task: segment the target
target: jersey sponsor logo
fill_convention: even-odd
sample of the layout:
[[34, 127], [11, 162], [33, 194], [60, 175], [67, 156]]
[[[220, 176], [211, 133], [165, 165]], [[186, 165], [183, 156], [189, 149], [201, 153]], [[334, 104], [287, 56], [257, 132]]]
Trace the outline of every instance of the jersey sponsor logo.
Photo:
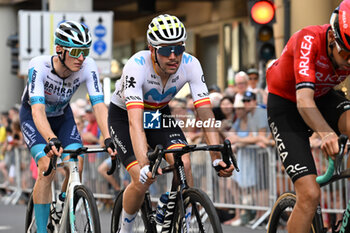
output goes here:
[[31, 81], [30, 79], [31, 83], [31, 91], [29, 92], [34, 93], [35, 83], [36, 81], [37, 71], [34, 69], [31, 76]]
[[80, 79], [79, 81], [79, 77], [75, 79], [74, 78], [73, 84], [79, 83]]
[[193, 61], [191, 60], [193, 59], [191, 55], [187, 54], [189, 55], [183, 54], [183, 59], [182, 59], [185, 64], [187, 64]]
[[94, 85], [96, 92], [99, 92], [99, 85], [97, 84], [99, 84], [97, 76], [95, 71], [91, 71], [92, 76], [94, 81]]
[[170, 95], [173, 97], [176, 95], [177, 91], [175, 86], [174, 86], [170, 88], [164, 93], [163, 94], [159, 93], [157, 89], [153, 88], [147, 92], [144, 96], [144, 99], [148, 100], [150, 95], [151, 96], [154, 101], [161, 101], [163, 100]]
[[151, 74], [151, 78], [156, 79], [157, 79], [157, 76], [155, 74]]
[[306, 166], [300, 167], [301, 166], [299, 163], [294, 165], [290, 165], [286, 168], [286, 172], [292, 177], [294, 177], [294, 176], [302, 173], [308, 170]]
[[318, 60], [316, 63], [316, 65], [320, 67], [325, 69], [329, 69], [329, 65], [321, 62], [321, 61]]
[[179, 81], [179, 76], [177, 76], [170, 81], [173, 83], [175, 83], [178, 79]]
[[30, 147], [36, 142], [35, 135], [35, 129], [29, 124], [25, 122], [21, 124], [21, 130], [23, 134], [24, 138], [24, 140], [28, 146], [29, 147]]
[[144, 129], [160, 129], [161, 127], [161, 114], [158, 109], [157, 111], [144, 111], [143, 117], [144, 121]]
[[134, 101], [142, 101], [142, 98], [138, 96], [128, 96], [126, 97], [125, 98], [125, 102]]
[[112, 126], [109, 127], [110, 129], [111, 136], [113, 140], [118, 146], [122, 151], [125, 155], [127, 152], [127, 150], [125, 146], [122, 141], [118, 138]]
[[142, 67], [145, 63], [145, 60], [143, 56], [139, 57], [141, 58], [134, 58], [134, 60], [138, 65], [142, 65]]
[[135, 86], [136, 82], [134, 77], [130, 77], [130, 79], [127, 75], [126, 78], [126, 88], [135, 88]]
[[147, 80], [147, 83], [152, 85], [156, 85], [160, 86], [160, 82], [155, 81], [151, 80]]
[[326, 76], [321, 72], [316, 72], [315, 75], [316, 79], [322, 84], [330, 84], [339, 83], [343, 81], [347, 77], [346, 75], [342, 75], [332, 74], [332, 75], [328, 73]]
[[205, 80], [204, 73], [201, 77], [201, 80], [204, 84], [205, 82]]
[[278, 129], [274, 122], [273, 121], [270, 125], [270, 128], [276, 142], [276, 146], [278, 150], [279, 155], [282, 160], [282, 162], [284, 162], [288, 155], [288, 151], [287, 151], [283, 142], [278, 131]]
[[54, 94], [61, 97], [68, 97], [72, 96], [75, 91], [77, 90], [80, 85], [80, 83], [78, 83], [72, 87], [68, 88], [62, 87], [54, 84], [47, 81], [46, 81], [44, 85], [44, 90], [49, 96], [50, 94], [48, 93]]
[[307, 35], [305, 36], [304, 36], [303, 40], [301, 43], [300, 52], [301, 56], [300, 57], [299, 68], [302, 68], [299, 70], [299, 74], [309, 77], [309, 70], [310, 60], [309, 56], [311, 52], [312, 42], [312, 41], [314, 38], [313, 36]]
[[205, 92], [206, 93], [198, 93], [197, 96], [201, 98], [204, 98], [209, 96], [209, 93]]

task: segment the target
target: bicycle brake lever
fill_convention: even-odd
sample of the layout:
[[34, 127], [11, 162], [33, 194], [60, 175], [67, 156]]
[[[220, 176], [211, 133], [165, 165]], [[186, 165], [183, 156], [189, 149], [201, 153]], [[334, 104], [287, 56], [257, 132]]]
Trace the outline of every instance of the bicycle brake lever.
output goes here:
[[[238, 167], [236, 158], [233, 154], [231, 146], [231, 142], [227, 139], [225, 139], [224, 142], [223, 160], [228, 166], [232, 163], [236, 171], [238, 172], [241, 170]], [[226, 155], [228, 156], [225, 156]]]
[[339, 152], [336, 156], [335, 163], [335, 173], [338, 175], [340, 175], [341, 165], [344, 154], [345, 148], [348, 138], [346, 135], [340, 135], [338, 139], [339, 148]]

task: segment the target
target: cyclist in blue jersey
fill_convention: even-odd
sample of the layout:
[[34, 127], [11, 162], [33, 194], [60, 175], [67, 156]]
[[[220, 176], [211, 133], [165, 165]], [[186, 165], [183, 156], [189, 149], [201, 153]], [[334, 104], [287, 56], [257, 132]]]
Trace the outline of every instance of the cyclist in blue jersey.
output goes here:
[[[72, 111], [69, 104], [71, 98], [81, 84], [85, 81], [98, 124], [105, 139], [105, 145], [112, 156], [116, 154], [114, 145], [109, 135], [107, 124], [107, 115], [108, 111], [104, 101], [103, 93], [96, 64], [94, 60], [88, 57], [91, 43], [91, 35], [88, 28], [84, 25], [73, 21], [67, 21], [60, 24], [56, 30], [55, 35], [56, 52], [58, 56], [39, 56], [32, 59], [29, 64], [28, 81], [23, 93], [20, 112], [21, 128], [26, 144], [37, 164], [39, 172], [33, 191], [34, 210], [38, 232], [47, 232], [46, 227], [50, 209], [51, 195], [51, 183], [54, 176], [54, 172], [45, 178], [42, 171], [46, 171], [49, 165], [50, 158], [55, 155], [61, 157], [62, 160], [68, 159], [67, 155], [62, 153], [64, 149], [75, 149], [82, 146], [82, 142], [75, 123]], [[79, 156], [79, 171], [81, 176], [83, 161], [83, 157]], [[63, 192], [66, 187], [62, 187]]]
[[[111, 135], [117, 146], [118, 154], [131, 177], [131, 182], [126, 189], [123, 196], [122, 226], [119, 233], [131, 232], [132, 226], [137, 212], [143, 201], [144, 195], [150, 184], [154, 182], [149, 171], [149, 162], [146, 156], [148, 145], [153, 148], [158, 144], [162, 144], [164, 148], [170, 149], [185, 146], [187, 141], [180, 127], [173, 124], [170, 128], [158, 124], [156, 129], [144, 128], [143, 117], [152, 113], [151, 126], [157, 122], [161, 124], [157, 119], [161, 116], [171, 116], [168, 104], [185, 84], [189, 84], [197, 114], [201, 121], [213, 120], [214, 118], [202, 69], [198, 59], [185, 52], [186, 31], [184, 25], [177, 17], [165, 14], [155, 17], [149, 25], [147, 33], [148, 45], [149, 50], [140, 51], [132, 56], [125, 65], [121, 79], [116, 84], [116, 89], [112, 97], [109, 109], [108, 122]], [[219, 144], [220, 140], [217, 130], [203, 127], [208, 144]], [[219, 153], [211, 153], [211, 159], [214, 166], [226, 167]], [[191, 178], [190, 159], [188, 155], [182, 157], [186, 174], [191, 185]], [[231, 176], [234, 169], [232, 165], [220, 171], [217, 175], [225, 177]], [[172, 156], [165, 156], [168, 162], [173, 163]], [[174, 117], [168, 120], [175, 123]]]

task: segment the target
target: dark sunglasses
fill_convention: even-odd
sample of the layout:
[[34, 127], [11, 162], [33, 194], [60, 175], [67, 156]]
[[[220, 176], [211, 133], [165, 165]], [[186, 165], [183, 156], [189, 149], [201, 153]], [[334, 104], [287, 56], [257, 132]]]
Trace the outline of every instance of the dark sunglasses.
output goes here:
[[89, 54], [90, 48], [68, 48], [64, 47], [64, 51], [65, 50], [69, 51], [69, 55], [74, 58], [79, 58], [82, 53], [85, 59]]
[[335, 42], [338, 53], [344, 60], [348, 61], [350, 58], [350, 51], [349, 51], [341, 46], [341, 45], [337, 40], [336, 38]]
[[250, 102], [252, 100], [248, 99], [243, 99], [242, 102]]
[[173, 46], [155, 46], [155, 47], [157, 50], [158, 54], [168, 57], [173, 53], [177, 56], [181, 55], [185, 50], [185, 45], [175, 45]]

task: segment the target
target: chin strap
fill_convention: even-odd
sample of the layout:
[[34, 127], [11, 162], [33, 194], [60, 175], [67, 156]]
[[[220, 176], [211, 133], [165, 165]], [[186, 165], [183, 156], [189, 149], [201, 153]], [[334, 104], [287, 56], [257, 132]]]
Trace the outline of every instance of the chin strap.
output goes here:
[[332, 63], [335, 70], [339, 68], [339, 67], [334, 59], [333, 53], [333, 49], [335, 44], [334, 40], [333, 43], [332, 41], [329, 45], [329, 49], [330, 47], [331, 53], [329, 55], [330, 58]]
[[63, 56], [63, 58], [61, 57], [62, 53], [62, 51], [58, 52], [57, 52], [59, 60], [61, 63], [68, 71], [73, 72], [69, 67], [65, 64], [66, 54], [67, 51], [64, 51]]
[[166, 74], [168, 74], [160, 65], [157, 58], [157, 50], [155, 47], [155, 61], [156, 63], [162, 71]]

